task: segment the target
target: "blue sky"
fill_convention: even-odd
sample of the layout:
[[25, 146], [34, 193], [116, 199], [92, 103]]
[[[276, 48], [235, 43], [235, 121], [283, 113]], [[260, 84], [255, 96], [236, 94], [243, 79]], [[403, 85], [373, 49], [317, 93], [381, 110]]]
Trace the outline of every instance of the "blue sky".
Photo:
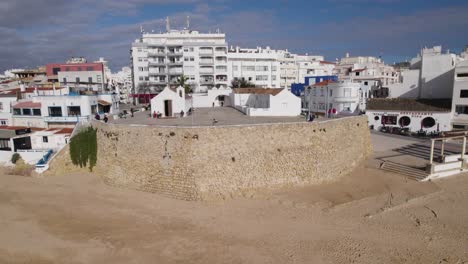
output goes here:
[[387, 63], [405, 60], [415, 56], [419, 49], [425, 46], [440, 45], [455, 52], [460, 52], [464, 45], [468, 45], [468, 0], [326, 0], [319, 1], [285, 0], [228, 1], [224, 0], [67, 0], [1, 0], [0, 8], [0, 71], [15, 67], [31, 67], [51, 62], [61, 62], [72, 56], [84, 56], [91, 60], [103, 57], [109, 60], [111, 68], [115, 70], [129, 64], [129, 49], [132, 41], [138, 37], [140, 24], [148, 31], [153, 30], [157, 32], [164, 29], [164, 17], [170, 16], [173, 27], [182, 27], [188, 14], [191, 18], [192, 29], [203, 31], [214, 31], [218, 28], [226, 34], [229, 45], [239, 45], [245, 47], [268, 46], [281, 49], [288, 49], [293, 52], [323, 55], [330, 61], [343, 57], [346, 52], [355, 55], [382, 56]]

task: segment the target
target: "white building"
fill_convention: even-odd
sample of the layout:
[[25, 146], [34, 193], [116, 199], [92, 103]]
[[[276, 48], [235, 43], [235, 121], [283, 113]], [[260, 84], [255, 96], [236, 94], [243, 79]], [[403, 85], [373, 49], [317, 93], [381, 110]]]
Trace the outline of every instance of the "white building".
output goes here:
[[448, 52], [446, 53], [442, 53], [442, 46], [436, 46], [432, 48], [424, 48], [416, 57], [411, 60], [410, 69], [401, 73], [400, 83], [393, 84], [388, 86], [389, 90], [389, 97], [394, 98], [400, 97], [403, 98], [416, 98], [435, 99], [452, 98], [454, 68], [458, 60], [457, 56]]
[[205, 92], [214, 87], [228, 87], [227, 70], [227, 45], [225, 39], [225, 34], [219, 33], [202, 33], [188, 29], [180, 30], [171, 30], [167, 24], [167, 32], [163, 33], [147, 33], [143, 32], [141, 37], [132, 44], [132, 66], [135, 90], [138, 89], [140, 84], [144, 83], [157, 90], [161, 90], [168, 85], [173, 85], [177, 83], [177, 79], [182, 75], [186, 76], [191, 87], [194, 92]]
[[369, 92], [362, 89], [361, 84], [352, 82], [348, 80], [349, 81], [341, 81], [337, 82], [329, 81], [325, 81], [317, 83], [305, 89], [305, 106], [310, 112], [317, 113], [349, 114], [354, 113], [358, 113], [361, 111], [365, 110], [365, 100], [362, 99], [369, 97]]
[[38, 127], [41, 128], [72, 127], [78, 122], [82, 120], [90, 120], [97, 113], [102, 114], [106, 113], [115, 114], [119, 112], [119, 100], [117, 94], [101, 94], [77, 95], [69, 94], [66, 89], [62, 89], [66, 91], [53, 90], [45, 94], [40, 94], [40, 90], [36, 91], [34, 96], [30, 96], [25, 99], [20, 100], [12, 106], [12, 126]]
[[192, 106], [195, 108], [226, 106], [231, 106], [230, 97], [231, 92], [232, 94], [232, 88], [214, 88], [206, 92], [208, 93], [198, 93], [192, 94]]
[[111, 74], [110, 77], [110, 81], [109, 85], [111, 88], [111, 90], [115, 90], [115, 91], [119, 96], [120, 102], [123, 103], [127, 104], [131, 102], [130, 94], [132, 93], [133, 85], [132, 76], [132, 72], [130, 67], [123, 67], [119, 72]]
[[228, 52], [228, 66], [227, 70], [228, 76], [228, 80], [231, 81], [235, 79], [243, 79], [255, 85], [256, 86], [265, 88], [267, 87], [280, 88], [280, 62], [278, 59], [278, 51], [272, 50], [268, 47], [265, 49], [258, 47], [255, 49], [243, 49], [236, 47], [235, 49], [231, 48]]
[[301, 99], [286, 89], [270, 88], [235, 88], [232, 92], [230, 99], [232, 106], [242, 112], [249, 116], [299, 116], [301, 112]]
[[177, 88], [171, 88], [170, 89], [168, 85], [163, 91], [151, 99], [151, 114], [157, 113], [162, 115], [162, 117], [176, 117], [181, 115], [183, 111], [185, 116], [192, 105], [190, 96], [186, 97], [185, 93], [184, 88], [180, 86]]
[[465, 60], [458, 63], [455, 69], [454, 74], [453, 99], [452, 97], [452, 111], [453, 115], [452, 120], [452, 124], [454, 129], [468, 129], [468, 60]]
[[228, 80], [239, 79], [243, 79], [252, 83], [258, 87], [284, 88], [291, 89], [292, 83], [304, 83], [305, 77], [314, 76], [321, 76], [332, 75], [335, 64], [324, 61], [323, 56], [300, 55], [291, 53], [287, 50], [274, 50], [269, 47], [264, 48], [258, 47], [254, 49], [236, 48], [231, 47], [228, 52]]
[[372, 57], [365, 57], [361, 56], [355, 57], [351, 57], [346, 53], [346, 57], [341, 59], [339, 63], [335, 66], [334, 72], [338, 77], [339, 80], [351, 80], [349, 81], [360, 83], [376, 81], [378, 82], [379, 86], [384, 87], [388, 87], [388, 86], [399, 82], [399, 72], [394, 69], [394, 67], [385, 64], [380, 58]]
[[450, 118], [451, 118], [450, 105], [449, 100], [439, 100], [435, 99], [423, 101], [419, 101], [412, 99], [399, 98], [393, 99], [382, 99], [371, 99], [368, 103], [366, 113], [370, 127], [375, 130], [379, 130], [383, 127], [389, 128], [393, 127], [400, 128], [407, 128], [411, 132], [419, 132], [419, 131], [427, 133], [435, 132], [450, 131], [451, 127]]

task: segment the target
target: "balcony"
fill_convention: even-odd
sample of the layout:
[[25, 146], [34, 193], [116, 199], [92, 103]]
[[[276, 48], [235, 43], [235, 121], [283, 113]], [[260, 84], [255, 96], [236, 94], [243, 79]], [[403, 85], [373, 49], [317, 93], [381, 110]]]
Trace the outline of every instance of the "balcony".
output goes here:
[[165, 80], [150, 80], [149, 83], [151, 85], [163, 85], [167, 84], [167, 80], [163, 79]]
[[166, 56], [166, 52], [164, 51], [150, 51], [149, 53], [148, 51], [148, 56], [151, 57], [164, 57]]
[[202, 55], [212, 55], [213, 53], [213, 49], [211, 48], [200, 48], [199, 50], [199, 54]]
[[164, 65], [167, 63], [164, 61], [148, 61], [148, 65], [151, 66], [159, 66]]
[[183, 69], [181, 68], [178, 68], [174, 69], [169, 69], [169, 74], [183, 74]]
[[166, 75], [167, 75], [167, 71], [163, 70], [159, 70], [161, 71], [149, 71], [149, 75], [151, 76]]
[[204, 65], [210, 65], [214, 63], [215, 62], [211, 59], [200, 59], [200, 60], [199, 64]]
[[167, 64], [170, 65], [183, 65], [183, 61], [181, 60], [169, 60]]

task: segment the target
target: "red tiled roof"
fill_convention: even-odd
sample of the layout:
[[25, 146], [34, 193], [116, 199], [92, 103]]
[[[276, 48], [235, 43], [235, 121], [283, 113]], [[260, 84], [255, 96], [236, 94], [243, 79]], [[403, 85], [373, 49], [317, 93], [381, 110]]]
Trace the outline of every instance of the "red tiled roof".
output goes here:
[[351, 71], [353, 72], [361, 72], [367, 69], [364, 68], [362, 69], [357, 69]]
[[329, 64], [336, 65], [336, 63], [327, 61], [320, 61], [320, 64]]
[[[39, 91], [43, 91], [54, 90], [54, 88], [52, 87], [37, 87], [38, 92]], [[25, 92], [28, 93], [32, 93], [37, 89], [34, 87], [29, 87], [25, 89]], [[59, 90], [65, 88], [63, 87], [55, 87], [55, 90]]]
[[335, 83], [334, 81], [330, 80], [326, 80], [318, 83], [316, 83], [310, 86], [325, 86], [331, 83]]
[[21, 102], [13, 106], [13, 108], [39, 108], [41, 107], [41, 103], [40, 102], [38, 103], [33, 102], [29, 101], [25, 102]]
[[267, 94], [275, 96], [276, 95], [280, 93], [283, 89], [284, 88], [234, 88], [232, 90], [234, 94]]
[[103, 100], [98, 100], [98, 104], [105, 106], [111, 105], [111, 103], [107, 101]]
[[71, 134], [73, 132], [73, 128], [62, 128], [62, 129], [56, 132], [55, 134]]

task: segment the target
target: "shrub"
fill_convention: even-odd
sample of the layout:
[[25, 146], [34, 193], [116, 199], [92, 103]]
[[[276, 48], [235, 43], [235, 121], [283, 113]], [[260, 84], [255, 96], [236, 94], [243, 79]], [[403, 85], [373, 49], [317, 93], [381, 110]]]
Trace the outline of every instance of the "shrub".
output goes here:
[[73, 164], [77, 166], [84, 167], [89, 166], [90, 172], [96, 164], [97, 160], [97, 139], [96, 130], [90, 127], [81, 131], [71, 139], [70, 144], [70, 157]]
[[14, 164], [16, 164], [19, 159], [21, 159], [21, 158], [20, 154], [16, 153], [14, 153], [11, 158], [11, 162]]

